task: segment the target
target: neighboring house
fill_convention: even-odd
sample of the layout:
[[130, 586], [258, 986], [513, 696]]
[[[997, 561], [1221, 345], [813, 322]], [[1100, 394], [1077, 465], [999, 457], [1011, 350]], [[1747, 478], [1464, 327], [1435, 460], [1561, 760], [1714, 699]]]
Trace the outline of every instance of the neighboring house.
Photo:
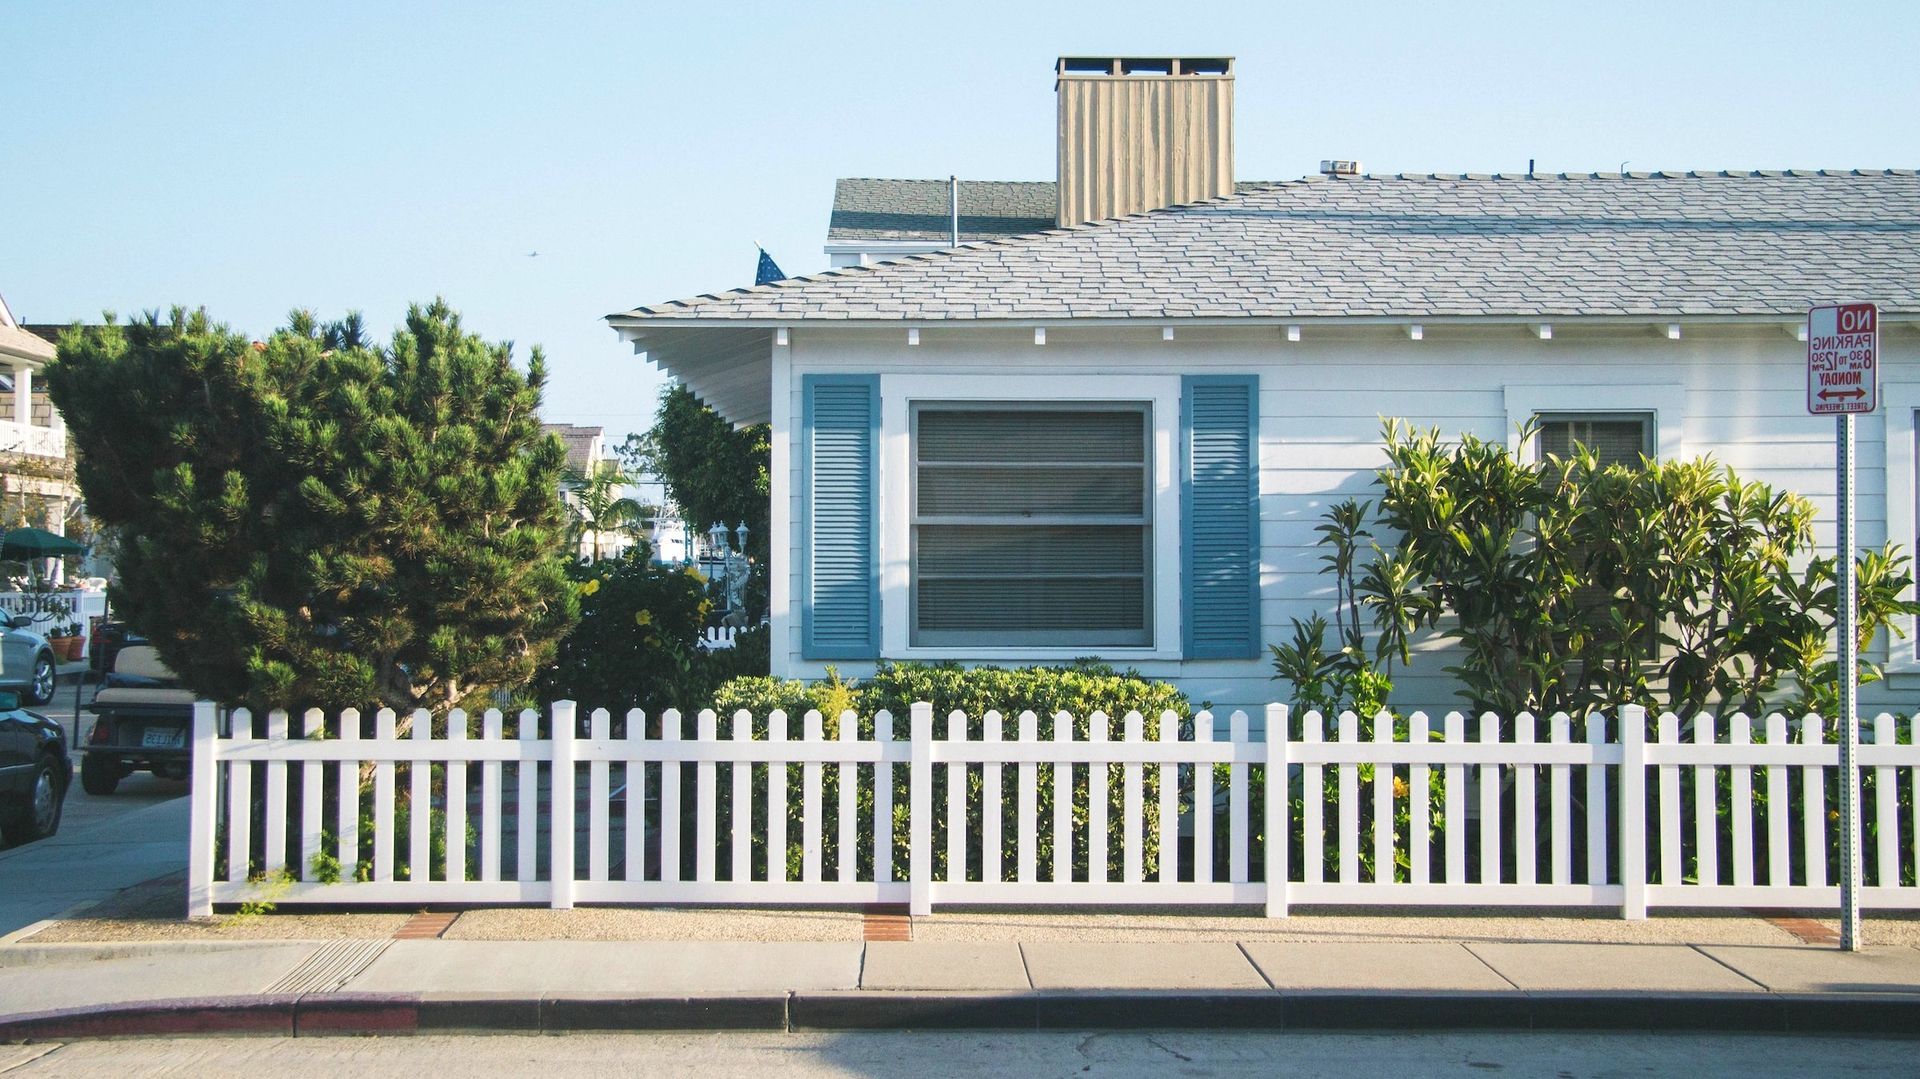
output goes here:
[[39, 384], [39, 373], [57, 354], [53, 338], [66, 327], [22, 326], [0, 299], [0, 527], [33, 526], [66, 535], [68, 523], [80, 508], [80, 494], [74, 480], [72, 456], [64, 422]]
[[566, 451], [566, 468], [572, 475], [585, 475], [603, 462], [614, 460], [605, 448], [604, 428], [561, 423], [542, 423], [542, 430], [559, 437]]
[[[561, 488], [562, 499], [578, 521], [585, 512], [582, 495], [575, 485], [580, 481], [616, 464], [616, 459], [606, 450], [603, 427], [559, 423], [542, 423], [543, 430], [559, 437], [566, 450], [566, 477]], [[616, 557], [634, 545], [635, 537], [630, 533], [619, 531], [602, 531], [597, 534], [582, 530], [577, 543], [577, 557], [583, 560]]]
[[[1743, 474], [1814, 498], [1822, 543], [1832, 543], [1834, 423], [1805, 414], [1802, 325], [1809, 304], [1858, 298], [1881, 304], [1884, 410], [1860, 421], [1859, 541], [1915, 546], [1916, 413], [1920, 413], [1920, 173], [1909, 171], [1331, 176], [1232, 193], [1230, 71], [1129, 75], [1130, 60], [1061, 68], [1059, 228], [647, 307], [608, 316], [613, 328], [733, 422], [772, 422], [772, 673], [785, 676], [857, 675], [881, 659], [943, 659], [1014, 664], [1095, 656], [1176, 682], [1196, 701], [1243, 708], [1278, 696], [1265, 648], [1331, 601], [1314, 530], [1329, 504], [1371, 494], [1383, 415], [1519, 445], [1517, 426], [1539, 419], [1546, 450], [1578, 439], [1669, 458], [1711, 454]], [[1398, 704], [1458, 706], [1445, 652], [1430, 642], [1396, 686]], [[1893, 691], [1920, 689], [1920, 661], [1910, 639], [1892, 649]]]

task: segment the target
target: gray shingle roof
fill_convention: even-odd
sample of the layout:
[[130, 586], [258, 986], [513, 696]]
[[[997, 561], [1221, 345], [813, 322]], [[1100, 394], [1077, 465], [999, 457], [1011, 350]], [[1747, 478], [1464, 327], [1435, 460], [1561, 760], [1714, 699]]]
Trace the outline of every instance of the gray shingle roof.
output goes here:
[[583, 426], [565, 423], [542, 423], [543, 432], [558, 435], [566, 450], [566, 466], [574, 472], [584, 473], [595, 464], [592, 454], [594, 441], [603, 437], [604, 428], [596, 426]]
[[1920, 171], [1795, 171], [1785, 172], [1375, 176], [1282, 183], [1215, 200], [865, 267], [849, 267], [762, 286], [648, 306], [610, 317], [620, 321], [725, 323], [875, 320], [982, 320], [1514, 316], [1799, 316], [1810, 303], [1848, 297], [1877, 301], [1890, 314], [1920, 313]]
[[[948, 180], [844, 178], [837, 181], [828, 232], [828, 242], [894, 241], [945, 242], [952, 236], [951, 199]], [[959, 181], [960, 233], [963, 242], [1003, 239], [1054, 229], [1057, 218], [1057, 184], [1052, 181]], [[1271, 185], [1264, 182], [1236, 183], [1236, 192], [1244, 192]]]
[[[866, 241], [946, 241], [951, 235], [949, 181], [851, 178], [837, 180], [828, 232], [829, 242]], [[1005, 238], [1052, 229], [1056, 218], [1056, 190], [1053, 182], [965, 181], [960, 181], [961, 236], [964, 241]]]

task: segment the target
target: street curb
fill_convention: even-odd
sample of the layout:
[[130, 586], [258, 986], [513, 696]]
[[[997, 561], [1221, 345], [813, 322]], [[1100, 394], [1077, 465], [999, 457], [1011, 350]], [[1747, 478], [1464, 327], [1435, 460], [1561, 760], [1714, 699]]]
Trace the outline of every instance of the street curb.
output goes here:
[[572, 1031], [819, 1031], [971, 1029], [1210, 1029], [1387, 1030], [1438, 1029], [1693, 1031], [1866, 1034], [1920, 1037], [1920, 996], [1841, 994], [1686, 994], [1457, 992], [1081, 992], [910, 992], [848, 990], [699, 996], [320, 993], [176, 999], [90, 1006], [0, 1017], [0, 1042], [192, 1035], [267, 1035], [299, 1037], [417, 1033], [562, 1033]]
[[248, 1034], [290, 1036], [295, 1033], [294, 1011], [297, 998], [252, 996], [179, 999], [121, 1004], [109, 1004], [0, 1017], [0, 1043], [42, 1040], [200, 1034]]
[[549, 996], [540, 1002], [542, 1032], [588, 1031], [741, 1030], [789, 1030], [789, 995], [677, 996], [650, 997], [640, 996]]

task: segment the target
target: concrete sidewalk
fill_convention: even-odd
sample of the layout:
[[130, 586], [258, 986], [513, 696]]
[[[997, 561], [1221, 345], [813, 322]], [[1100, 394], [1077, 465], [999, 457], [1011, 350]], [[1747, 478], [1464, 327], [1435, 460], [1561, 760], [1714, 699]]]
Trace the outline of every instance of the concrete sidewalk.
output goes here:
[[1851, 955], [1829, 947], [1466, 941], [1236, 942], [913, 941], [490, 941], [428, 939], [14, 944], [0, 948], [0, 1039], [210, 1031], [296, 1034], [430, 1030], [1002, 1028], [1210, 1026], [1380, 1028], [1416, 1027], [1821, 1030], [1920, 1035], [1920, 948], [1890, 945]]

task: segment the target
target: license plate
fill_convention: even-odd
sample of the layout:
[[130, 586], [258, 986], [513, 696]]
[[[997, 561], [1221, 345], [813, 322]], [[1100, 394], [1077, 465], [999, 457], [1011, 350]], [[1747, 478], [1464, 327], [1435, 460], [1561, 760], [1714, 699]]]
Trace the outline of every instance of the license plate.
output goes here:
[[184, 731], [178, 729], [156, 728], [149, 728], [144, 731], [142, 744], [143, 748], [180, 748], [184, 742]]

